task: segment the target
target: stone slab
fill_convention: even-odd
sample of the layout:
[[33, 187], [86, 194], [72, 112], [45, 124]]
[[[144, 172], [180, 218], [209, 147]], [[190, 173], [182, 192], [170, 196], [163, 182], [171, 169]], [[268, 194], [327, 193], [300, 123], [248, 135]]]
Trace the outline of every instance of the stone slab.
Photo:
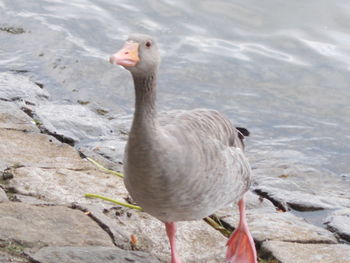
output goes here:
[[279, 263], [350, 263], [350, 246], [343, 244], [309, 244], [295, 243], [276, 241], [267, 241], [262, 244], [261, 251], [266, 257], [271, 256], [278, 260]]
[[35, 132], [39, 132], [39, 130], [34, 122], [32, 118], [31, 118], [25, 113], [14, 103], [0, 100], [0, 129], [6, 129], [17, 130]]
[[325, 223], [327, 226], [327, 228], [336, 233], [342, 238], [350, 242], [350, 209], [341, 209], [333, 212], [325, 219]]
[[9, 200], [5, 191], [0, 187], [0, 203], [3, 202], [8, 201]]
[[31, 259], [38, 263], [134, 263], [160, 263], [160, 261], [156, 258], [147, 253], [142, 252], [138, 251], [132, 251], [122, 250], [117, 248], [103, 247], [46, 247], [41, 249], [34, 254], [29, 254]]
[[[103, 212], [108, 210], [99, 205], [83, 204], [73, 204], [72, 207], [80, 210], [84, 212], [89, 214], [90, 217], [94, 218], [94, 220], [98, 222], [101, 227], [110, 234], [111, 238], [114, 240], [114, 244], [120, 248], [128, 250], [132, 249], [131, 242], [130, 244], [131, 239], [130, 234], [126, 231], [121, 227], [117, 220], [108, 216]], [[123, 209], [121, 206], [117, 208]]]
[[106, 119], [101, 117], [86, 107], [81, 105], [72, 105], [50, 104], [45, 104], [35, 108], [35, 112], [45, 128], [51, 133], [59, 135], [77, 142], [88, 140], [101, 140], [101, 138], [110, 136], [114, 134], [114, 130], [113, 129]]
[[267, 196], [277, 204], [287, 210], [290, 208], [300, 211], [310, 211], [324, 209], [345, 208], [350, 208], [350, 181], [343, 180], [341, 176], [336, 175], [326, 171], [317, 170], [312, 168], [294, 164], [287, 164], [283, 165], [279, 164], [266, 162], [263, 166], [257, 165], [256, 169], [253, 169], [253, 190], [257, 191], [261, 194]]
[[[178, 252], [183, 262], [190, 263], [217, 263], [225, 262], [226, 244], [228, 238], [225, 237], [202, 220], [197, 221], [177, 222], [177, 246]], [[166, 234], [164, 224], [146, 213], [124, 208], [121, 209], [105, 211], [105, 214], [114, 218], [121, 229], [129, 235], [135, 235], [138, 241], [136, 245], [137, 249], [153, 254], [163, 262], [170, 262], [170, 249], [168, 240]]]
[[29, 263], [29, 260], [11, 254], [1, 251], [0, 252], [0, 262], [3, 263]]
[[110, 236], [104, 231], [89, 217], [80, 211], [61, 206], [37, 206], [16, 202], [0, 203], [0, 240], [6, 241], [7, 240], [16, 242], [28, 248], [39, 248], [45, 246], [113, 246]]
[[8, 101], [12, 101], [23, 102], [24, 104], [35, 105], [39, 103], [48, 99], [49, 95], [46, 90], [41, 88], [27, 77], [21, 75], [4, 72], [0, 73], [0, 99]]
[[[325, 243], [337, 243], [336, 239], [332, 233], [322, 228], [309, 224], [303, 219], [288, 212], [267, 211], [264, 207], [259, 209], [251, 209], [246, 211], [246, 214], [249, 228], [255, 241], [260, 243], [267, 240], [273, 240], [297, 242], [310, 243], [320, 242]], [[232, 213], [232, 208], [220, 210], [215, 214], [234, 227], [238, 226], [239, 217], [238, 213]]]
[[93, 156], [93, 153], [97, 154], [114, 163], [123, 163], [125, 144], [126, 146], [126, 140], [124, 140], [117, 136], [114, 136], [109, 139], [98, 141], [92, 141], [78, 147], [79, 151], [80, 151], [89, 156]]
[[66, 144], [61, 143], [53, 137], [48, 135], [35, 133], [26, 133], [21, 131], [0, 129], [0, 171], [12, 166], [27, 166], [53, 168], [65, 168], [79, 170], [87, 169], [93, 167], [87, 162], [83, 162], [77, 151], [72, 147]]
[[101, 204], [101, 209], [103, 202], [99, 199], [86, 198], [84, 195], [87, 193], [102, 195], [119, 200], [123, 202], [128, 195], [122, 179], [113, 175], [104, 173], [97, 170], [86, 170], [78, 171], [62, 168], [55, 168], [51, 169], [32, 167], [21, 167], [13, 170], [14, 178], [9, 181], [8, 185], [15, 188], [20, 194], [35, 196], [46, 201], [64, 204], [75, 202], [84, 204], [97, 203]]

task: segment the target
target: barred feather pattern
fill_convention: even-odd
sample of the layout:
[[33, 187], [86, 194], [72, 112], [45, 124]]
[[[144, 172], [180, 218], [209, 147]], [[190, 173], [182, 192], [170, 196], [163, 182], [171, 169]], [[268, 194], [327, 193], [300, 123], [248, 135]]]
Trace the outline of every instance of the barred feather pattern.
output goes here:
[[189, 111], [173, 111], [160, 114], [150, 130], [144, 129], [132, 129], [126, 150], [125, 171], [126, 175], [125, 182], [127, 188], [135, 201], [148, 213], [165, 222], [201, 219], [213, 213], [217, 210], [233, 202], [237, 202], [249, 188], [250, 182], [250, 166], [243, 152], [243, 144], [236, 129], [227, 118], [215, 110], [197, 109]]

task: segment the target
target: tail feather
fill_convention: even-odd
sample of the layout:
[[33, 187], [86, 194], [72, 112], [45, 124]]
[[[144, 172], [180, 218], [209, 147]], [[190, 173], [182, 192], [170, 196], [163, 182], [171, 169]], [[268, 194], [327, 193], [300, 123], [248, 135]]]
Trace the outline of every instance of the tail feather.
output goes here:
[[244, 137], [248, 137], [250, 135], [250, 131], [249, 133], [248, 129], [241, 127], [237, 127], [235, 128], [239, 131], [238, 132], [240, 139], [244, 139]]
[[[244, 138], [250, 135], [250, 132], [245, 128], [240, 127], [236, 127], [237, 132], [237, 135], [232, 136], [232, 141], [231, 145], [235, 145], [237, 148], [237, 145], [239, 145], [238, 147], [242, 147], [240, 148], [244, 149]], [[238, 135], [239, 142], [237, 142], [237, 136]]]

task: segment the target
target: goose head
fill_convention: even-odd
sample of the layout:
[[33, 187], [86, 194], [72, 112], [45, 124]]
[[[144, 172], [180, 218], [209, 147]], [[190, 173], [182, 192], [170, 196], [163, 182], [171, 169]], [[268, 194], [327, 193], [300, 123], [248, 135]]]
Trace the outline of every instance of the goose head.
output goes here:
[[120, 65], [131, 72], [133, 76], [142, 75], [146, 75], [152, 72], [154, 73], [158, 71], [158, 69], [160, 62], [160, 55], [156, 44], [153, 38], [147, 35], [139, 34], [131, 34], [125, 42], [124, 46], [116, 53], [111, 56], [109, 60], [112, 64]]

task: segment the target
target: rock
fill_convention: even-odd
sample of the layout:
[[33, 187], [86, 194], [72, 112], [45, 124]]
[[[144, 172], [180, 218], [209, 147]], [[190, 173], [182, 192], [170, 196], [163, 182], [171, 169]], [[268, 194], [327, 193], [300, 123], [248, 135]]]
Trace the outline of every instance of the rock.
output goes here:
[[350, 209], [341, 209], [335, 211], [328, 216], [325, 220], [325, 224], [327, 225], [327, 228], [333, 232], [337, 233], [340, 237], [350, 242]]
[[31, 81], [28, 77], [10, 73], [2, 72], [0, 75], [0, 100], [22, 102], [28, 105], [36, 105], [43, 101], [47, 100], [50, 96], [46, 90], [40, 88], [38, 85]]
[[350, 246], [343, 244], [310, 244], [296, 243], [276, 241], [267, 241], [262, 244], [261, 251], [261, 255], [263, 258], [272, 257], [277, 259], [281, 263], [346, 263], [350, 263]]
[[[332, 233], [322, 228], [309, 224], [302, 219], [289, 212], [280, 212], [268, 210], [265, 208], [260, 208], [258, 209], [251, 209], [246, 211], [248, 224], [250, 230], [255, 241], [260, 243], [266, 240], [272, 240], [296, 242], [309, 243], [321, 242], [324, 243], [335, 243], [337, 242]], [[233, 213], [231, 208], [223, 209], [216, 213], [217, 216], [234, 227], [238, 226], [239, 216], [237, 212]]]
[[101, 229], [92, 219], [80, 211], [61, 206], [37, 206], [16, 202], [6, 202], [0, 204], [0, 240], [15, 242], [29, 248], [39, 248], [45, 246], [114, 246], [108, 234]]
[[[227, 239], [225, 237], [202, 220], [197, 221], [179, 222], [177, 224], [178, 229], [177, 234], [177, 244], [178, 252], [183, 262], [192, 263], [214, 263], [225, 262], [226, 245]], [[117, 220], [117, 224], [129, 235], [135, 235], [138, 239], [136, 246], [137, 249], [151, 253], [163, 262], [170, 262], [170, 249], [168, 240], [166, 234], [164, 224], [146, 213], [124, 208], [120, 209], [110, 209], [106, 214]]]
[[79, 151], [80, 151], [89, 156], [92, 156], [91, 151], [101, 156], [114, 163], [122, 163], [123, 161], [125, 145], [126, 145], [126, 140], [124, 140], [117, 136], [113, 136], [115, 137], [107, 140], [90, 142], [79, 147], [78, 146]]
[[0, 203], [7, 201], [9, 201], [9, 200], [4, 190], [0, 187]]
[[66, 138], [75, 142], [88, 141], [95, 140], [100, 141], [103, 137], [107, 137], [114, 134], [114, 131], [106, 120], [90, 110], [86, 107], [81, 105], [69, 105], [49, 104], [36, 107], [35, 112], [45, 128], [50, 134], [54, 134]]
[[[125, 231], [121, 228], [119, 224], [117, 224], [118, 221], [108, 216], [103, 213], [103, 207], [95, 205], [91, 205], [87, 204], [83, 205], [79, 204], [73, 204], [73, 208], [78, 209], [84, 212], [84, 213], [88, 213], [90, 217], [92, 217], [105, 231], [109, 233], [111, 237], [114, 241], [115, 245], [119, 247], [120, 248], [129, 250], [131, 249], [130, 240], [130, 235], [127, 235]], [[123, 208], [121, 207], [116, 207], [121, 209]]]
[[272, 200], [274, 204], [286, 210], [290, 208], [300, 211], [309, 211], [323, 209], [327, 209], [342, 208], [346, 207], [350, 208], [350, 192], [347, 190], [350, 189], [350, 181], [345, 181], [339, 176], [302, 166], [298, 165], [282, 165], [272, 164], [269, 166], [264, 164], [269, 167], [260, 167], [253, 170], [253, 181], [254, 179], [253, 189], [258, 193]]
[[81, 170], [83, 171], [60, 168], [53, 168], [21, 167], [13, 170], [14, 178], [9, 181], [9, 186], [15, 188], [18, 193], [26, 195], [36, 196], [43, 200], [63, 204], [69, 204], [73, 202], [76, 202], [84, 204], [97, 203], [101, 204], [106, 203], [98, 199], [85, 198], [84, 194], [89, 193], [102, 195], [122, 201], [128, 195], [122, 179], [113, 175], [104, 173], [97, 170], [91, 169]]
[[0, 250], [0, 262], [3, 263], [29, 263], [29, 260], [28, 260], [24, 258], [20, 257], [4, 252]]
[[128, 251], [116, 248], [104, 247], [46, 247], [41, 249], [34, 254], [29, 254], [31, 259], [38, 263], [133, 263], [131, 262], [140, 263], [154, 263], [161, 262], [156, 258], [146, 253], [138, 251]]
[[33, 120], [26, 114], [21, 110], [19, 108], [15, 103], [11, 102], [1, 101], [0, 99], [0, 128], [5, 129], [17, 130], [35, 132], [39, 132], [39, 130], [36, 126]]
[[55, 203], [46, 201], [39, 198], [40, 196], [38, 198], [33, 196], [18, 194], [13, 194], [12, 196], [12, 200], [19, 202], [21, 202], [34, 205], [55, 205]]
[[95, 147], [95, 143], [91, 143], [93, 144], [81, 145], [78, 148], [80, 154], [89, 158], [90, 158], [95, 161], [99, 164], [108, 169], [119, 172], [122, 172], [123, 168], [122, 167], [122, 162], [118, 157], [114, 159], [110, 158], [110, 155], [108, 155], [104, 152], [104, 148], [101, 149], [99, 146]]
[[272, 202], [267, 199], [260, 196], [250, 191], [248, 191], [247, 193], [246, 191], [245, 198], [246, 208], [247, 210], [254, 209], [260, 209], [264, 208], [268, 211], [276, 211], [276, 207], [274, 206]]
[[0, 129], [0, 170], [4, 170], [9, 167], [16, 166], [26, 166], [52, 168], [63, 168], [79, 170], [88, 169], [92, 167], [89, 162], [83, 162], [77, 151], [72, 147], [66, 144], [61, 143], [53, 137], [44, 134], [30, 133], [25, 133], [20, 131]]

